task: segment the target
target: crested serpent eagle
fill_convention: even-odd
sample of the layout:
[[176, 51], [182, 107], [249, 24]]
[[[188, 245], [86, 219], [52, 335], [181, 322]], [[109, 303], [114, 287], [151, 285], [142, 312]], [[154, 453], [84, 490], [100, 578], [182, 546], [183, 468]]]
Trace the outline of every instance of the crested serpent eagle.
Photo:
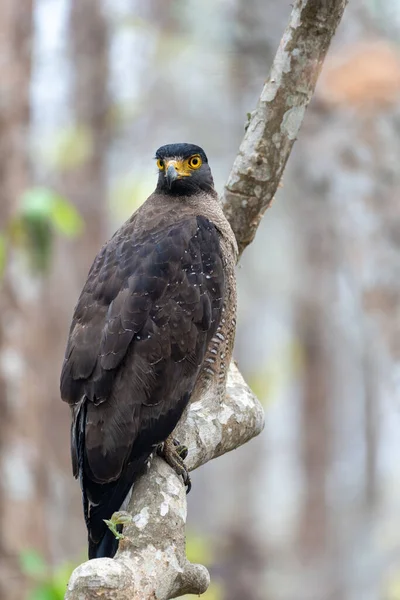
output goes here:
[[222, 211], [205, 152], [196, 145], [182, 143], [163, 146], [157, 152], [158, 181], [155, 191], [102, 248], [94, 261], [74, 311], [61, 376], [61, 398], [70, 405], [72, 414], [71, 449], [74, 476], [80, 480], [85, 518], [88, 531], [89, 558], [114, 555], [119, 543], [103, 521], [127, 504], [134, 482], [145, 470], [150, 458], [158, 448], [189, 487], [190, 482], [183, 460], [183, 453], [178, 452], [171, 435], [188, 403], [207, 389], [220, 395], [225, 388], [227, 367], [231, 357], [235, 328], [236, 294], [234, 268], [238, 251], [234, 235]]

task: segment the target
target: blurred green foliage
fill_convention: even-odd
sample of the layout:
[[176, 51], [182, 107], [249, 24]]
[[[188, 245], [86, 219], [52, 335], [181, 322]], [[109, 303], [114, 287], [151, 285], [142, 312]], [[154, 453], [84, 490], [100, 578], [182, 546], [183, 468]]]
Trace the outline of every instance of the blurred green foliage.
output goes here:
[[[85, 561], [85, 557], [76, 563], [70, 562], [63, 563], [56, 567], [49, 566], [41, 555], [35, 550], [32, 549], [23, 551], [19, 558], [21, 571], [31, 581], [32, 585], [31, 590], [25, 600], [63, 600], [72, 571], [77, 567], [79, 563]], [[212, 542], [205, 536], [193, 531], [189, 531], [186, 538], [186, 554], [191, 563], [200, 563], [206, 566], [212, 564], [214, 557]], [[221, 584], [215, 581], [212, 581], [209, 588], [206, 593], [201, 596], [205, 600], [223, 600], [223, 589]], [[183, 596], [186, 600], [190, 600], [194, 596]]]
[[119, 219], [126, 219], [133, 213], [154, 190], [155, 176], [154, 169], [152, 171], [148, 170], [144, 170], [140, 173], [135, 173], [135, 175], [127, 175], [118, 179], [111, 189], [110, 200], [110, 205], [112, 206], [113, 214]]
[[259, 399], [261, 403], [265, 406], [274, 401], [284, 391], [286, 387], [291, 385], [295, 377], [299, 375], [302, 371], [304, 362], [303, 351], [298, 339], [293, 338], [276, 350], [269, 358], [265, 367], [258, 369], [248, 376], [248, 383], [254, 393]]
[[187, 532], [186, 541], [186, 553], [189, 561], [193, 563], [200, 563], [206, 566], [211, 564], [213, 561], [213, 548], [211, 540], [206, 536], [192, 530]]
[[6, 239], [5, 235], [0, 233], [0, 278], [1, 278], [4, 272], [6, 262], [7, 250]]
[[26, 550], [20, 556], [20, 565], [22, 573], [30, 579], [32, 583], [32, 588], [26, 600], [63, 600], [65, 593], [68, 581], [72, 571], [77, 565], [72, 563], [64, 563], [58, 567], [52, 568], [48, 566], [41, 555], [34, 550]]
[[386, 600], [400, 600], [400, 571], [395, 571], [388, 579], [383, 586], [384, 590], [383, 598]]
[[0, 234], [0, 276], [4, 271], [7, 255], [10, 247], [22, 249], [28, 258], [29, 264], [34, 272], [45, 273], [50, 265], [55, 235], [59, 234], [68, 237], [74, 237], [82, 233], [84, 226], [83, 220], [77, 210], [67, 199], [48, 188], [36, 187], [27, 190], [22, 196], [19, 209], [8, 225], [5, 231]]
[[[193, 563], [199, 563], [208, 567], [212, 565], [214, 561], [214, 550], [212, 541], [205, 535], [190, 530], [187, 532], [186, 543], [186, 553], [189, 561]], [[223, 600], [223, 585], [213, 578], [207, 591], [200, 597], [205, 600]], [[189, 600], [194, 597], [192, 595], [183, 596], [184, 600]]]
[[[201, 600], [224, 600], [223, 588], [223, 584], [215, 581], [211, 581], [210, 585], [206, 592], [200, 596]], [[183, 600], [193, 600], [194, 596], [192, 595], [181, 596]]]
[[[44, 559], [36, 550], [30, 549], [21, 553], [20, 558], [20, 566], [22, 573], [32, 582], [31, 590], [25, 600], [63, 600], [69, 579], [72, 572], [80, 562], [86, 560], [84, 557], [76, 563], [70, 562], [63, 563], [56, 567], [52, 567], [47, 564]], [[193, 563], [200, 563], [206, 566], [211, 565], [214, 559], [213, 546], [211, 541], [208, 537], [193, 531], [187, 532], [186, 549], [188, 559]], [[206, 593], [200, 597], [205, 600], [223, 600], [223, 585], [216, 581], [212, 581]], [[190, 600], [193, 596], [183, 596], [183, 599]]]
[[79, 167], [90, 159], [93, 153], [93, 141], [90, 129], [82, 125], [77, 124], [62, 129], [54, 136], [52, 136], [51, 140], [44, 152], [44, 160], [47, 165], [58, 171], [66, 171], [73, 170]]

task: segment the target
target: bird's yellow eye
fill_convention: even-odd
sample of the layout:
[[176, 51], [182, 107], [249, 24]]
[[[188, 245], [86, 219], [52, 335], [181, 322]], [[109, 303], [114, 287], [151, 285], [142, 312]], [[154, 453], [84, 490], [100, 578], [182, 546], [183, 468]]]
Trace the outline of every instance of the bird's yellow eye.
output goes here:
[[190, 157], [188, 161], [188, 166], [192, 169], [197, 169], [201, 167], [202, 163], [201, 157], [199, 155], [195, 155], [191, 157]]
[[164, 161], [161, 159], [157, 159], [157, 163], [156, 163], [159, 170], [164, 170]]

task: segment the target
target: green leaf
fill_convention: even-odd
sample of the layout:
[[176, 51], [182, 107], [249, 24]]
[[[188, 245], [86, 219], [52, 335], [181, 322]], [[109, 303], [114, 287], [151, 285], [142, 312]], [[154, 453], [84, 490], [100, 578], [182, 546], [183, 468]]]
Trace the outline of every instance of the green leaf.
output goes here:
[[82, 233], [85, 225], [81, 216], [74, 206], [64, 198], [58, 195], [54, 200], [51, 213], [51, 221], [55, 229], [59, 231], [62, 234], [69, 237], [74, 237]]
[[37, 551], [33, 550], [26, 550], [21, 552], [19, 559], [20, 560], [21, 570], [27, 575], [33, 577], [39, 577], [43, 576], [46, 572], [46, 564], [43, 558]]

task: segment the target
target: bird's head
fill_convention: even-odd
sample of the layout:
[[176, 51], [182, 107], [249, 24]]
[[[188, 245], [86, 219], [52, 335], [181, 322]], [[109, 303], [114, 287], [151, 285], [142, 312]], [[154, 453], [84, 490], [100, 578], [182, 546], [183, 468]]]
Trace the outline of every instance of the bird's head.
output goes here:
[[214, 190], [214, 185], [211, 172], [206, 155], [203, 149], [197, 145], [185, 143], [177, 143], [163, 146], [158, 149], [155, 156], [159, 172], [159, 176], [157, 186], [157, 191], [165, 194], [174, 195], [182, 195], [187, 196], [198, 193], [201, 191], [209, 192]]

